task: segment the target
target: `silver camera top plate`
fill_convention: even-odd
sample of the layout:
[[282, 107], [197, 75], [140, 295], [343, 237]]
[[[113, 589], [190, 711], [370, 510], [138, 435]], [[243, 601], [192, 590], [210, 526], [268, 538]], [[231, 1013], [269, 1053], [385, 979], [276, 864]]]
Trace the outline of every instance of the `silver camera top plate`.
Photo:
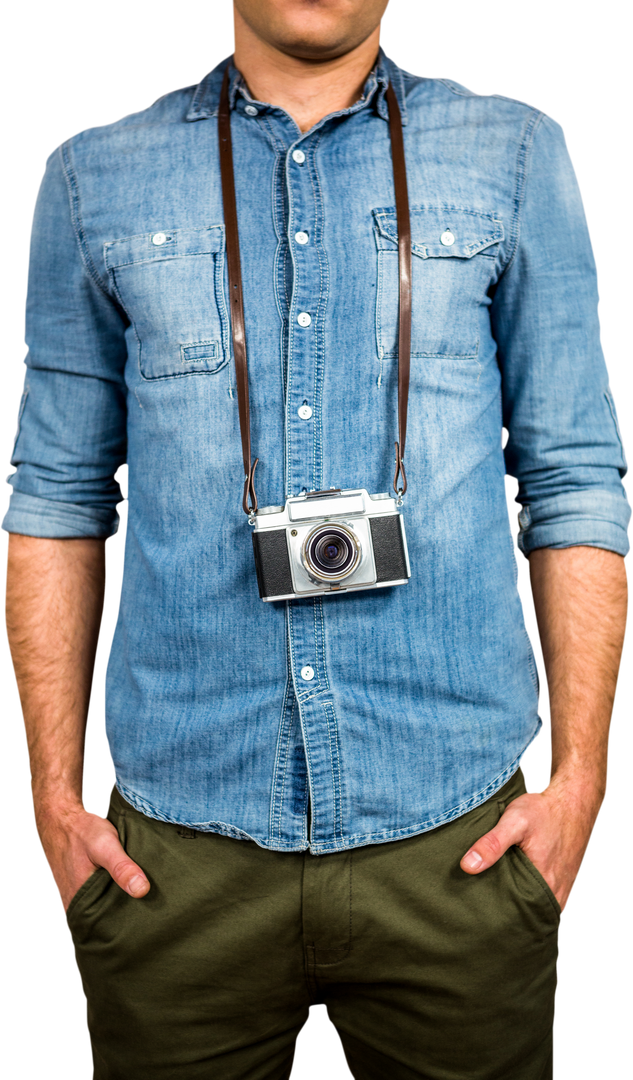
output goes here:
[[[255, 517], [254, 530], [280, 527], [301, 521], [336, 518], [368, 514], [375, 516], [381, 514], [392, 514], [398, 512], [396, 500], [387, 493], [372, 495], [365, 489], [353, 489], [342, 491], [334, 488], [330, 491], [312, 492], [289, 498], [284, 506], [272, 506], [259, 509]], [[266, 520], [269, 515], [275, 515], [274, 527], [270, 519]]]

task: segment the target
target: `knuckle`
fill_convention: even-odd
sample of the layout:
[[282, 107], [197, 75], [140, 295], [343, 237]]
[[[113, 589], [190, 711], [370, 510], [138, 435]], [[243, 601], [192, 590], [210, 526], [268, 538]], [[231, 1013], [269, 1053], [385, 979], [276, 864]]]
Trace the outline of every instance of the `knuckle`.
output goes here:
[[134, 865], [128, 858], [119, 858], [112, 863], [110, 871], [112, 877], [117, 881], [121, 881], [127, 878], [134, 869]]
[[492, 832], [482, 839], [487, 850], [493, 857], [498, 858], [501, 854], [503, 850], [503, 846], [499, 837], [496, 833]]

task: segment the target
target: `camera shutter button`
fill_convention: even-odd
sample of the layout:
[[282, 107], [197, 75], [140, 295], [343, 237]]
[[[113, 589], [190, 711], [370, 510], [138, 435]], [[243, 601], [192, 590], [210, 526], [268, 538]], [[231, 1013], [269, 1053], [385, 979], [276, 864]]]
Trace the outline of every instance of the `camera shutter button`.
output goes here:
[[312, 667], [308, 665], [301, 668], [300, 674], [302, 679], [306, 681], [311, 681], [314, 677], [315, 673]]

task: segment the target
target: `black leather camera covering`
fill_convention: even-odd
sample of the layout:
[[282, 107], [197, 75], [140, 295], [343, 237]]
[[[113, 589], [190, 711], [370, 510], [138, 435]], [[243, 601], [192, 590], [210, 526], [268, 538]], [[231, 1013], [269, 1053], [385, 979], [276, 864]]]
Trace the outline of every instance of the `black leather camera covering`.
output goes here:
[[252, 536], [259, 592], [261, 598], [276, 596], [286, 596], [294, 593], [285, 529], [259, 532], [254, 532]]
[[408, 575], [401, 524], [401, 515], [394, 514], [370, 518], [370, 523], [377, 577], [377, 583], [407, 579]]

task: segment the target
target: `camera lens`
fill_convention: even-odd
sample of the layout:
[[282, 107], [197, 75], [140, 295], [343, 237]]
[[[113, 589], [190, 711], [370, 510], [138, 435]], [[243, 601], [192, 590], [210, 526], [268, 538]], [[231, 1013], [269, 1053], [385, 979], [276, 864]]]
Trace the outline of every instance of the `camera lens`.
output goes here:
[[304, 544], [304, 562], [309, 573], [321, 580], [339, 580], [348, 575], [355, 569], [360, 558], [360, 548], [356, 536], [344, 526], [327, 523], [318, 527], [309, 534]]

